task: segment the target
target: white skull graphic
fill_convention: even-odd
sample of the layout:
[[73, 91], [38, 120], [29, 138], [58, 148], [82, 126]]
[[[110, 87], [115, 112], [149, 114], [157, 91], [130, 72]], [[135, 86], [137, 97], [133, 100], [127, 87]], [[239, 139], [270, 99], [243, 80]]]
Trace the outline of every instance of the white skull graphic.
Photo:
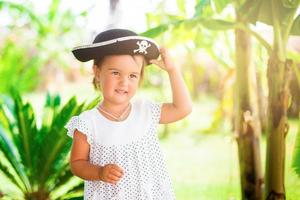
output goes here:
[[150, 44], [145, 40], [141, 40], [143, 41], [138, 41], [137, 44], [139, 46], [137, 50], [136, 48], [134, 51], [134, 53], [138, 52], [139, 53], [147, 54], [147, 53], [146, 49], [152, 45]]

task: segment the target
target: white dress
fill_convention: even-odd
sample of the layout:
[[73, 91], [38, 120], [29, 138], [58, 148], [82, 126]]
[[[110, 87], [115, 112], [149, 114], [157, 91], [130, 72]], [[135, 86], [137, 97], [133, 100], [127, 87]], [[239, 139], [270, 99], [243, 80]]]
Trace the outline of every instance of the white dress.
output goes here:
[[116, 164], [123, 169], [124, 174], [120, 181], [115, 185], [99, 181], [89, 181], [85, 180], [84, 187], [84, 200], [174, 200], [175, 197], [170, 178], [166, 169], [165, 163], [159, 143], [157, 132], [157, 128], [160, 118], [161, 104], [154, 103], [150, 101], [142, 100], [132, 102], [132, 108], [129, 115], [126, 120], [119, 122], [112, 121], [106, 118], [95, 108], [83, 112], [78, 116], [72, 117], [65, 127], [68, 129], [68, 135], [72, 138], [75, 129], [83, 133], [87, 136], [87, 140], [90, 145], [89, 161], [93, 164], [101, 166], [111, 163]]

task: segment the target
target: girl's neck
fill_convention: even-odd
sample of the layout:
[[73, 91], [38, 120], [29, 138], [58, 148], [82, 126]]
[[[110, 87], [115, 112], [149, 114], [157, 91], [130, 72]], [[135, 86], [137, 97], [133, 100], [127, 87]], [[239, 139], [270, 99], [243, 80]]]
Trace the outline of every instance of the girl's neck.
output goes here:
[[120, 104], [116, 104], [103, 100], [100, 104], [102, 108], [104, 108], [106, 110], [115, 114], [119, 114], [121, 113], [129, 106], [130, 102], [128, 102]]
[[131, 110], [131, 106], [130, 102], [129, 102], [125, 104], [116, 105], [112, 105], [105, 101], [103, 101], [103, 102], [99, 104], [97, 108], [99, 112], [107, 118], [114, 121], [122, 121], [126, 119], [129, 115]]

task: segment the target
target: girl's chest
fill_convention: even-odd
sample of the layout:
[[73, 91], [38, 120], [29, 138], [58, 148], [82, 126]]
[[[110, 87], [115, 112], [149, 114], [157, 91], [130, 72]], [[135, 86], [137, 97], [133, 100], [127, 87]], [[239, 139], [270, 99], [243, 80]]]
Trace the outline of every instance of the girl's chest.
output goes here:
[[107, 123], [100, 123], [102, 122], [97, 123], [97, 121], [93, 123], [93, 137], [94, 143], [99, 145], [106, 146], [115, 146], [113, 145], [119, 146], [132, 143], [133, 142], [140, 140], [147, 135], [151, 134], [155, 132], [155, 127], [152, 127], [151, 122], [150, 120], [146, 120], [137, 118], [133, 119], [126, 123], [119, 123], [121, 124], [113, 123], [115, 124]]
[[126, 168], [130, 166], [134, 166], [138, 163], [144, 163], [158, 159], [153, 157], [154, 155], [157, 156], [161, 154], [158, 137], [154, 133], [150, 133], [143, 136], [135, 141], [126, 144], [118, 145], [104, 146], [106, 145], [96, 144], [92, 145], [90, 149], [90, 162], [94, 164], [101, 165], [109, 164], [110, 163], [114, 163]]

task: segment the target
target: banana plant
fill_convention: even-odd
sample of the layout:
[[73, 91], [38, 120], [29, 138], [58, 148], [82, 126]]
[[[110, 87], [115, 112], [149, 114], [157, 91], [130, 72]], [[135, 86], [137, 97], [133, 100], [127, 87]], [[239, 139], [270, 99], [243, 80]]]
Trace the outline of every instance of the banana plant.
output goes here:
[[[251, 34], [239, 28], [242, 24], [247, 28], [247, 21], [240, 20], [238, 9], [236, 9], [236, 20], [230, 16], [226, 16], [226, 20], [222, 19], [214, 19], [232, 2], [227, 0], [223, 1], [198, 0], [196, 6], [193, 18], [185, 18], [178, 16], [176, 19], [173, 15], [173, 21], [172, 26], [162, 25], [148, 31], [144, 34], [156, 35], [154, 33], [160, 34], [161, 31], [172, 30], [172, 34], [178, 30], [182, 31], [181, 27], [188, 27], [186, 32], [192, 32], [190, 39], [194, 44], [194, 48], [205, 48], [215, 60], [226, 68], [229, 75], [233, 70], [235, 74], [235, 96], [234, 100], [235, 108], [235, 120], [234, 127], [236, 139], [238, 146], [238, 151], [240, 168], [241, 190], [241, 199], [262, 199], [262, 176], [260, 152], [260, 132], [256, 106], [251, 99], [256, 99], [257, 93], [250, 77], [255, 77], [254, 72], [252, 63], [251, 50], [251, 41], [250, 43]], [[229, 30], [235, 28], [235, 49], [230, 49], [230, 42], [224, 44], [224, 35], [228, 34], [223, 30]], [[221, 44], [227, 47], [225, 51], [220, 50], [220, 38], [223, 40]], [[241, 2], [236, 1], [235, 8], [240, 6]], [[220, 104], [221, 109], [224, 101]], [[184, 37], [185, 34], [180, 33]], [[248, 117], [245, 117], [246, 113]], [[204, 33], [209, 32], [209, 34]], [[218, 118], [222, 120], [223, 118]]]
[[284, 175], [285, 157], [285, 137], [288, 132], [289, 126], [287, 119], [287, 114], [288, 102], [290, 98], [288, 89], [293, 60], [289, 59], [286, 48], [288, 39], [290, 35], [300, 35], [299, 25], [300, 21], [300, 14], [296, 15], [300, 4], [300, 0], [259, 0], [253, 1], [247, 0], [243, 7], [240, 9], [244, 11], [244, 19], [250, 20], [253, 24], [259, 21], [273, 27], [273, 43], [269, 50], [268, 70], [267, 70], [269, 94], [268, 97], [268, 116], [267, 139], [267, 149], [265, 175], [265, 199], [285, 199]]
[[[208, 2], [217, 4], [222, 1], [198, 0], [199, 9], [196, 12], [196, 17], [185, 19], [179, 19], [173, 20], [169, 23], [165, 23], [147, 31], [145, 34], [156, 36], [171, 29], [172, 27], [176, 27], [180, 24], [188, 24], [196, 28], [198, 23], [205, 27], [213, 29], [228, 29], [232, 28], [239, 29], [251, 34], [260, 44], [266, 48], [269, 57], [268, 68], [268, 86], [269, 90], [268, 109], [267, 147], [265, 185], [265, 199], [285, 199], [284, 177], [285, 149], [285, 137], [288, 131], [287, 115], [286, 115], [289, 98], [288, 91], [290, 73], [293, 62], [287, 55], [287, 51], [286, 47], [287, 41], [290, 35], [300, 35], [300, 14], [296, 14], [300, 4], [300, 0], [236, 0], [230, 2], [239, 5], [235, 8], [240, 15], [241, 21], [221, 20], [210, 18], [206, 19], [202, 7]], [[255, 24], [258, 21], [272, 26], [273, 30], [273, 45], [271, 45], [257, 32], [243, 22], [251, 23]]]
[[77, 115], [84, 110], [90, 108], [95, 105], [98, 100], [94, 100], [88, 106], [83, 103], [77, 103], [76, 97], [71, 98], [65, 105], [61, 105], [61, 101], [59, 95], [53, 96], [47, 95], [42, 119], [37, 118], [35, 114], [32, 106], [29, 102], [25, 102], [17, 91], [13, 90], [11, 97], [1, 96], [0, 109], [0, 169], [10, 184], [17, 188], [16, 192], [6, 193], [2, 190], [4, 197], [15, 199], [33, 199], [37, 200], [56, 199], [72, 199], [82, 195], [83, 183], [71, 173], [68, 162], [68, 158], [72, 141], [67, 137], [66, 132], [65, 125], [72, 115]]

